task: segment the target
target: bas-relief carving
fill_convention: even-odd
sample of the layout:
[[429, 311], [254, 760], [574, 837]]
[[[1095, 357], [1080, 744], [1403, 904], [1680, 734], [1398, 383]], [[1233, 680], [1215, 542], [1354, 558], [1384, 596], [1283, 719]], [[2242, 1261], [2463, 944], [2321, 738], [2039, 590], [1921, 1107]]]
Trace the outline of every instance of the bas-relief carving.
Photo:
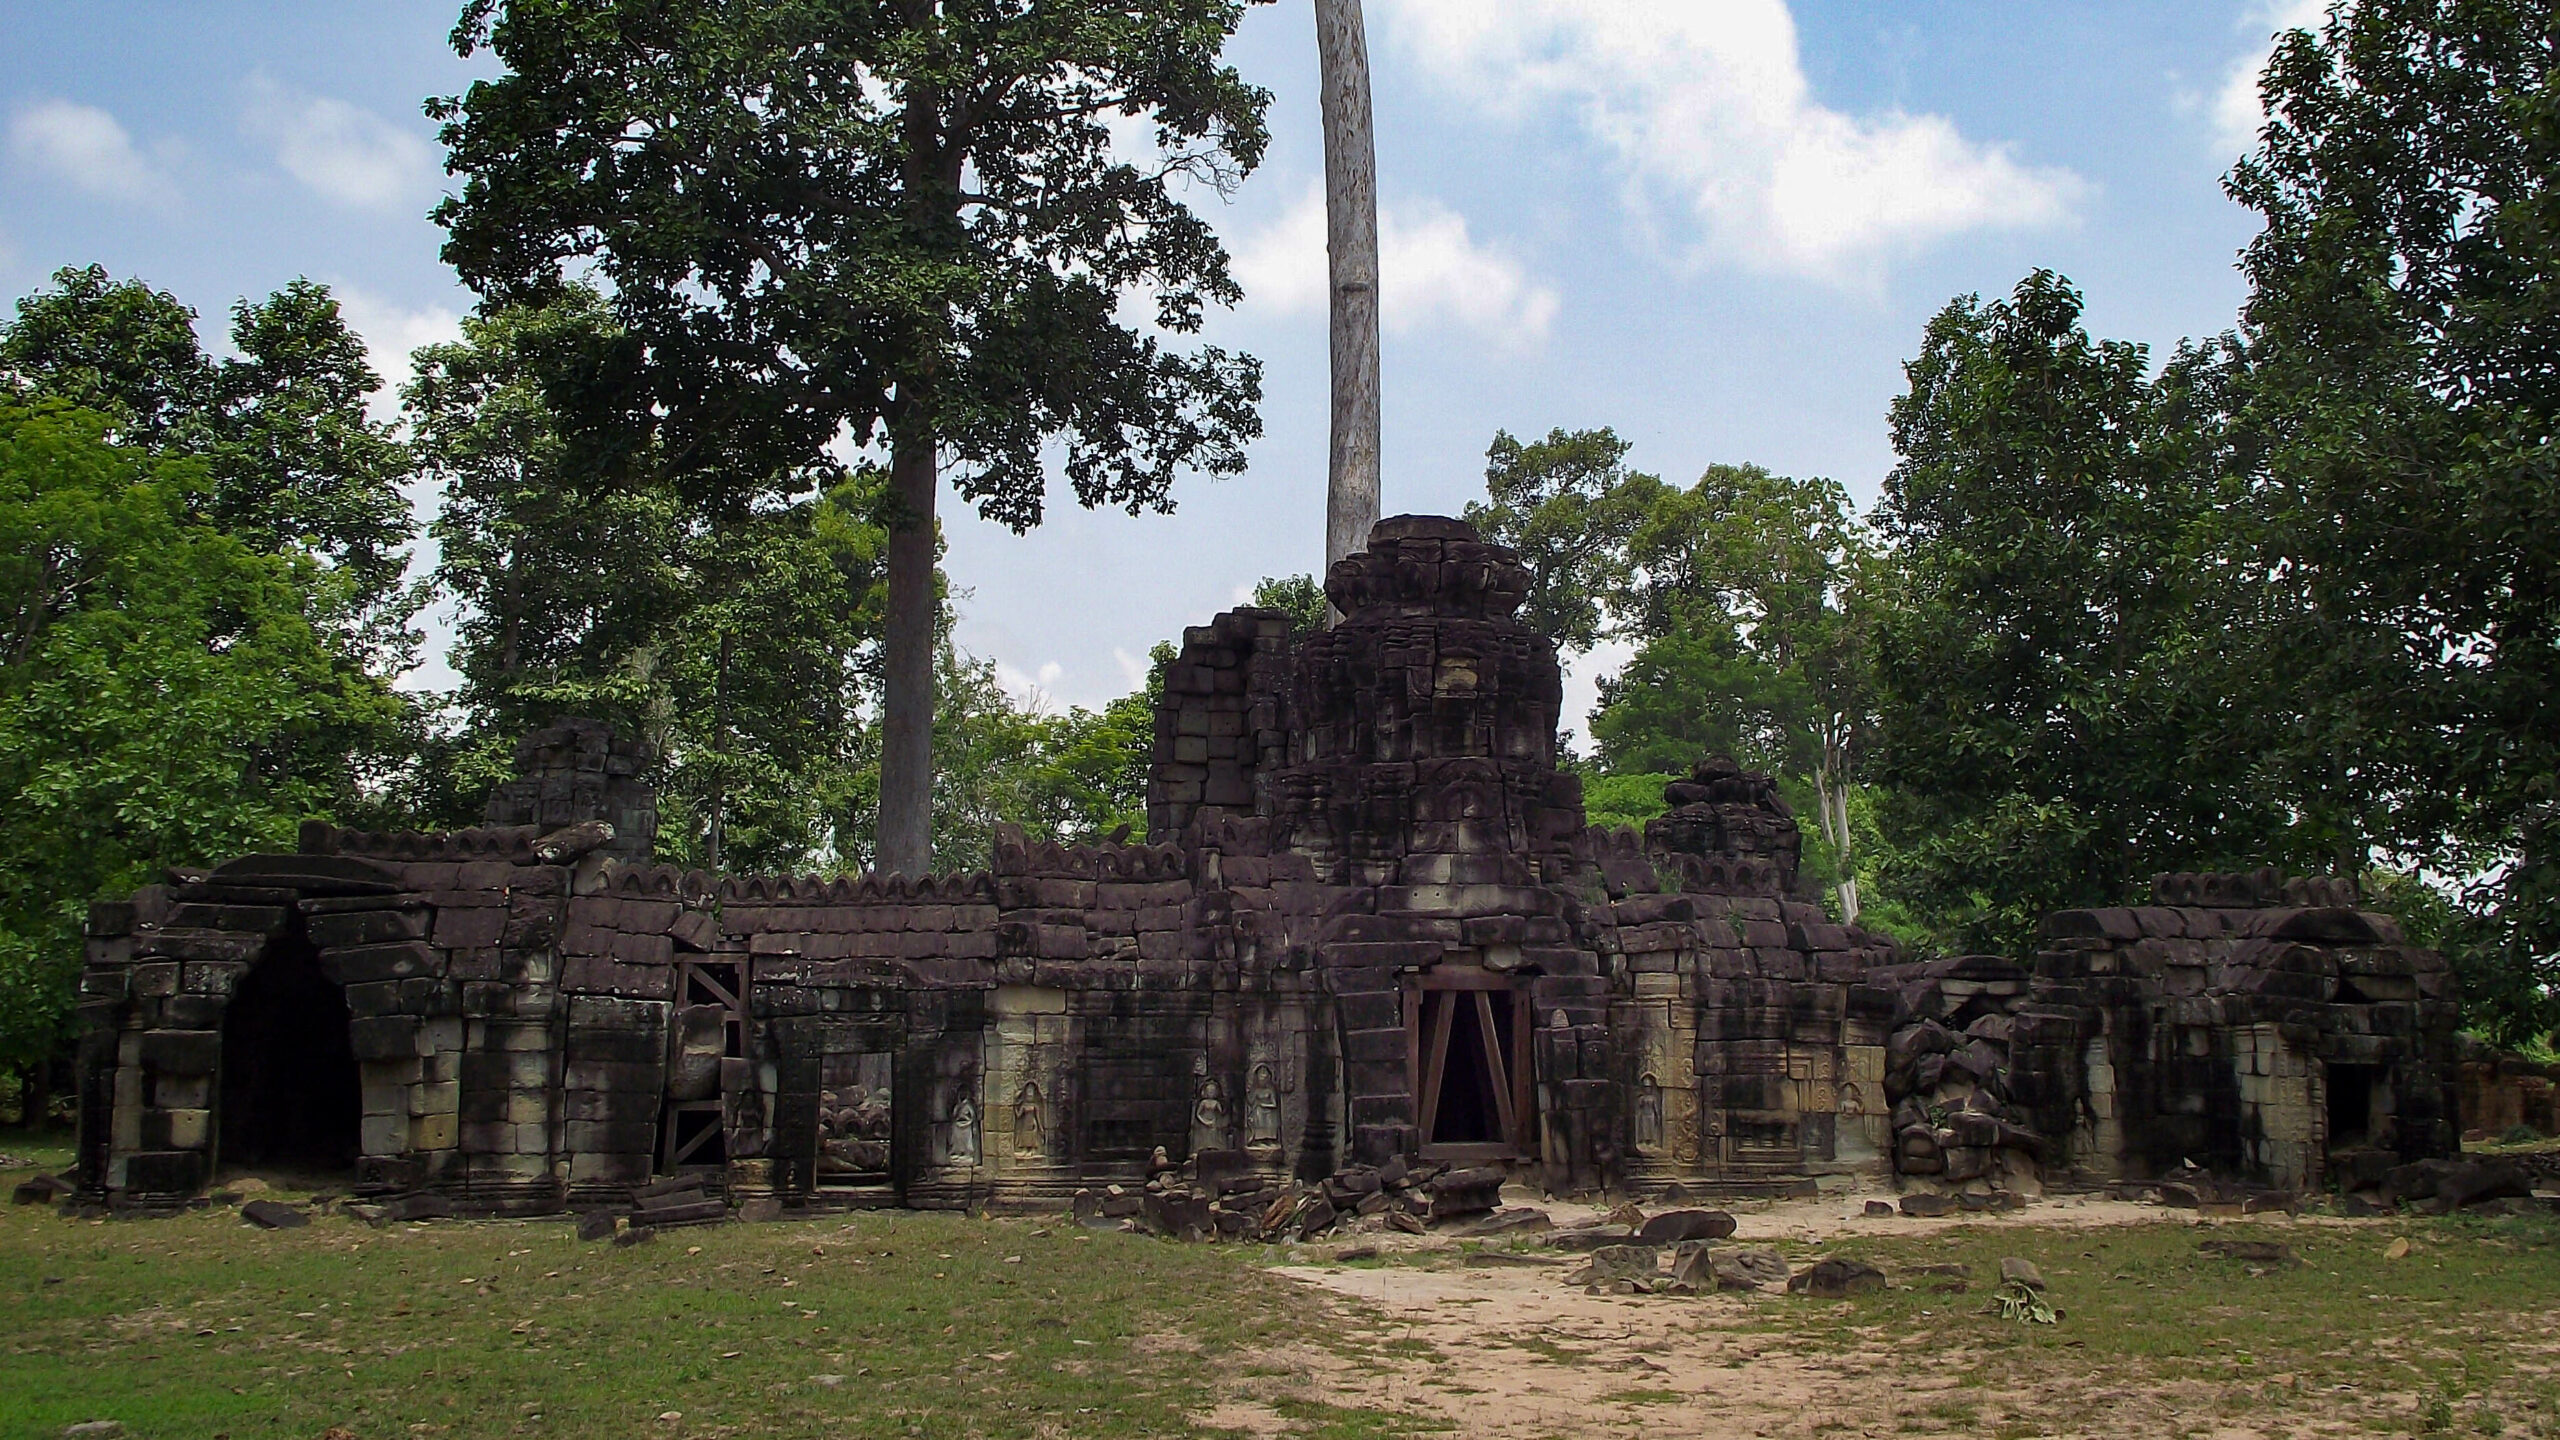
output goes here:
[[1666, 1144], [1666, 1130], [1663, 1092], [1656, 1075], [1648, 1072], [1639, 1079], [1636, 1093], [1632, 1145], [1633, 1153], [1644, 1158], [1663, 1154]]
[[1230, 1126], [1227, 1105], [1218, 1077], [1210, 1071], [1206, 1056], [1195, 1057], [1193, 1068], [1193, 1102], [1191, 1107], [1190, 1146], [1192, 1152], [1230, 1148]]
[[1258, 1063], [1253, 1068], [1248, 1086], [1246, 1145], [1248, 1149], [1275, 1150], [1280, 1146], [1282, 1133], [1282, 1112], [1279, 1086], [1270, 1063]]
[[1017, 1091], [1013, 1106], [1013, 1152], [1018, 1157], [1035, 1157], [1043, 1155], [1046, 1149], [1046, 1119], [1043, 1096], [1037, 1082], [1026, 1082]]
[[973, 1167], [980, 1163], [979, 1117], [974, 1100], [965, 1089], [954, 1104], [944, 1128], [944, 1163], [954, 1166]]

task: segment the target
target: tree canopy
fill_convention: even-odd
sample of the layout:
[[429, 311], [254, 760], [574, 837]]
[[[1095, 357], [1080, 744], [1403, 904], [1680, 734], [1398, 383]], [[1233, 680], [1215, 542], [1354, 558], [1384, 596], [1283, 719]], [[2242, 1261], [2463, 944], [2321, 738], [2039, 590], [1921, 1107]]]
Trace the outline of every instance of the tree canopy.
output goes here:
[[186, 502], [206, 520], [267, 554], [306, 553], [323, 563], [334, 624], [373, 649], [383, 664], [405, 664], [417, 640], [406, 628], [419, 603], [402, 584], [414, 519], [399, 485], [409, 472], [408, 456], [389, 426], [371, 420], [366, 402], [381, 383], [327, 288], [299, 279], [262, 301], [241, 301], [232, 308], [230, 338], [238, 356], [217, 362], [203, 353], [194, 328], [196, 313], [172, 295], [92, 266], [60, 269], [52, 289], [19, 300], [13, 319], [0, 327], [0, 386], [22, 397], [59, 399], [105, 416], [116, 442], [200, 460], [205, 482]]

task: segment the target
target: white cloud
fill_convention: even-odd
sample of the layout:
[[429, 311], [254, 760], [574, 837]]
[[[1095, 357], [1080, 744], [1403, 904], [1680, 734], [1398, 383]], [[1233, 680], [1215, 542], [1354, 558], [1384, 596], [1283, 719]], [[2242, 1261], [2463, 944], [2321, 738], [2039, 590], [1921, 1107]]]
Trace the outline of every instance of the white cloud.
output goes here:
[[1704, 231], [1698, 250], [1734, 255], [1755, 269], [1839, 281], [1866, 273], [1893, 251], [1972, 231], [2046, 226], [2065, 220], [2088, 186], [2068, 170], [2026, 166], [2002, 147], [1969, 141], [1944, 117], [1897, 112], [1856, 118], [1816, 102], [1801, 64], [1795, 27], [1785, 0], [1383, 0], [1384, 30], [1435, 83], [1493, 115], [1518, 119], [1541, 107], [1562, 107], [1616, 160], [1633, 206], [1649, 215], [1658, 207], [1684, 210]]
[[2324, 23], [2331, 0], [2254, 0], [2241, 24], [2255, 44], [2233, 65], [2210, 103], [2217, 144], [2234, 154], [2255, 149], [2264, 118], [2260, 88], [2261, 77], [2273, 52], [2275, 35], [2299, 28], [2317, 33]]
[[[1464, 217], [1435, 200], [1383, 203], [1380, 216], [1381, 325], [1397, 334], [1448, 324], [1506, 345], [1525, 345], [1544, 340], [1561, 305], [1554, 290], [1532, 281], [1523, 265], [1500, 246], [1477, 243]], [[1321, 311], [1327, 302], [1326, 218], [1321, 183], [1311, 183], [1301, 198], [1269, 226], [1239, 244], [1233, 268], [1251, 303], [1285, 314]]]
[[350, 208], [395, 211], [420, 205], [439, 189], [441, 152], [430, 139], [341, 100], [287, 90], [262, 76], [253, 79], [242, 125], [249, 135], [273, 145], [278, 165], [321, 197]]
[[17, 158], [93, 195], [139, 205], [162, 206], [175, 202], [175, 186], [166, 174], [142, 154], [123, 125], [107, 110], [62, 100], [45, 100], [23, 109], [9, 125], [10, 148]]
[[1153, 665], [1149, 658], [1131, 654], [1126, 648], [1114, 647], [1112, 654], [1113, 661], [1122, 674], [1127, 689], [1135, 690], [1144, 685]]
[[1053, 714], [1060, 708], [1050, 690], [1064, 674], [1063, 666], [1053, 661], [1041, 664], [1035, 672], [1026, 672], [1006, 662], [997, 661], [995, 669], [999, 685], [1017, 705], [1035, 714]]
[[398, 305], [355, 285], [334, 282], [331, 287], [347, 323], [365, 342], [371, 367], [385, 379], [368, 407], [376, 422], [388, 423], [398, 415], [398, 391], [412, 375], [411, 354], [425, 345], [454, 342], [461, 337], [461, 316], [457, 311], [442, 307], [411, 308]]

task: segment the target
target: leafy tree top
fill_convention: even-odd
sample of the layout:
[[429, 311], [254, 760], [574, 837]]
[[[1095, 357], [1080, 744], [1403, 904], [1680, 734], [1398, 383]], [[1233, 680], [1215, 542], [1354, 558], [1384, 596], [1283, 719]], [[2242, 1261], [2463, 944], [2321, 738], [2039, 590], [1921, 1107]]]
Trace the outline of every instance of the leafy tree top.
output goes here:
[[[1237, 298], [1224, 249], [1179, 195], [1185, 186], [1220, 193], [1262, 158], [1266, 97], [1218, 59], [1244, 8], [1240, 0], [716, 0], [680, 7], [639, 0], [472, 0], [453, 36], [459, 53], [494, 52], [509, 72], [432, 106], [464, 190], [438, 207], [448, 261], [493, 300], [540, 301], [578, 274], [600, 283], [627, 340], [592, 363], [570, 418], [657, 434], [661, 457], [689, 492], [744, 503], [776, 486], [790, 492], [835, 467], [830, 447], [908, 433], [931, 436], [959, 489], [991, 517], [1020, 528], [1039, 522], [1045, 497], [1044, 453], [1058, 454], [1080, 503], [1163, 507], [1178, 469], [1237, 472], [1258, 425], [1259, 367], [1206, 345], [1183, 355], [1121, 316], [1125, 297], [1150, 296], [1157, 331], [1196, 332], [1206, 305]], [[1133, 161], [1114, 137], [1152, 128], [1153, 155]]]

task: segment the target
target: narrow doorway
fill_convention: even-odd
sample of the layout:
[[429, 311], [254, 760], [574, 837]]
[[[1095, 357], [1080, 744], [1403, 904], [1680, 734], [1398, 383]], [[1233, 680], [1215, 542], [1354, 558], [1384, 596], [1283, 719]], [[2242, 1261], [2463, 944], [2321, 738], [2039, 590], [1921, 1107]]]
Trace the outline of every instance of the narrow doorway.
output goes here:
[[2325, 1067], [2325, 1081], [2328, 1145], [2332, 1151], [2365, 1146], [2373, 1139], [2373, 1103], [2377, 1067], [2352, 1064], [2331, 1064]]
[[1410, 993], [1408, 1043], [1422, 1153], [1425, 1158], [1472, 1161], [1516, 1158], [1533, 1151], [1528, 1009], [1517, 983], [1507, 976], [1471, 969], [1442, 969], [1417, 978]]
[[238, 983], [225, 1013], [222, 1031], [218, 1158], [225, 1165], [332, 1174], [352, 1168], [360, 1154], [361, 1088], [351, 1041], [351, 1020], [342, 989], [323, 972], [316, 950], [296, 926], [270, 943], [265, 954]]

